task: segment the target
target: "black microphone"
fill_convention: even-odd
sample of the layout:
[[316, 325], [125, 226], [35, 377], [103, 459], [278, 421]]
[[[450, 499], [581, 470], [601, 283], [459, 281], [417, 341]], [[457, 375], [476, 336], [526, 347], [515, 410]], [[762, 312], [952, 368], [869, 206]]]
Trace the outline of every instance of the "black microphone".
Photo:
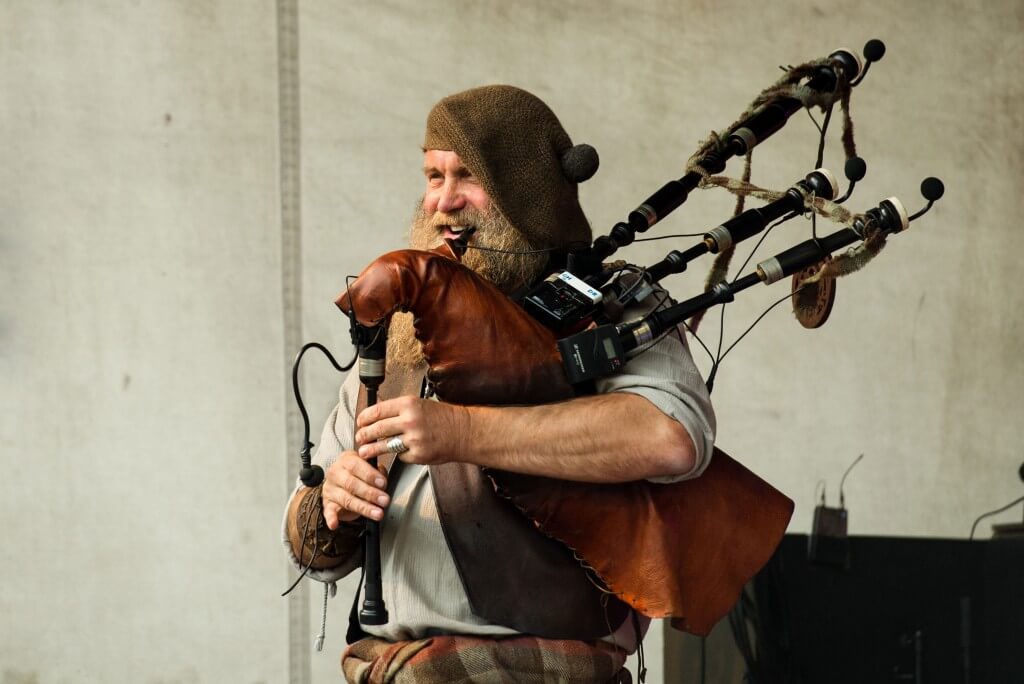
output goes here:
[[851, 157], [845, 162], [844, 169], [844, 173], [848, 180], [852, 182], [857, 182], [861, 180], [865, 177], [867, 169], [866, 163], [861, 157]]
[[865, 59], [869, 62], [875, 62], [881, 60], [886, 51], [886, 46], [880, 39], [871, 39], [864, 45], [863, 52]]

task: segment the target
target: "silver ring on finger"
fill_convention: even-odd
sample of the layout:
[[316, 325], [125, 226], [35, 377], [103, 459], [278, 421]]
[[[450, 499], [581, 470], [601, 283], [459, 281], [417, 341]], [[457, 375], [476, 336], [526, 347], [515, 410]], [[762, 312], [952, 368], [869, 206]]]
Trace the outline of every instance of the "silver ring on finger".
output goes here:
[[388, 439], [385, 445], [386, 451], [394, 455], [398, 455], [409, 450], [408, 446], [404, 442], [400, 436], [395, 436], [389, 439]]

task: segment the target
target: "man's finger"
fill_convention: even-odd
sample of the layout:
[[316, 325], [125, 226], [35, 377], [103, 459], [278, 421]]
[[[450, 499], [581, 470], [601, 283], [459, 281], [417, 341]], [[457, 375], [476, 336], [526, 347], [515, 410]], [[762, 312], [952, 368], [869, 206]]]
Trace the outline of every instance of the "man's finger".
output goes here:
[[389, 453], [385, 442], [371, 442], [360, 447], [358, 453], [361, 458], [366, 459], [379, 458], [379, 457]]
[[[364, 482], [371, 484], [381, 490], [386, 489], [387, 485], [386, 472], [382, 473], [373, 466], [368, 463], [360, 456], [355, 452], [346, 452], [343, 464], [343, 470], [347, 471]], [[344, 477], [344, 473], [337, 473], [335, 477], [339, 480]]]
[[383, 510], [372, 504], [357, 497], [349, 492], [343, 492], [341, 498], [341, 507], [345, 509], [375, 520], [380, 520], [383, 516]]
[[344, 484], [346, 489], [361, 500], [383, 507], [389, 503], [389, 498], [385, 491], [379, 489], [366, 483], [354, 476], [350, 476], [347, 482]]
[[382, 401], [372, 406], [366, 408], [357, 416], [356, 425], [361, 428], [385, 418], [395, 417], [399, 414], [401, 405], [401, 398], [396, 398]]
[[360, 445], [370, 443], [382, 439], [399, 435], [403, 432], [401, 424], [401, 418], [397, 416], [396, 417], [384, 418], [372, 423], [370, 423], [358, 430], [355, 435], [355, 442]]
[[330, 530], [335, 530], [339, 526], [339, 522], [337, 512], [338, 509], [336, 505], [326, 502], [323, 503], [323, 512], [326, 524]]

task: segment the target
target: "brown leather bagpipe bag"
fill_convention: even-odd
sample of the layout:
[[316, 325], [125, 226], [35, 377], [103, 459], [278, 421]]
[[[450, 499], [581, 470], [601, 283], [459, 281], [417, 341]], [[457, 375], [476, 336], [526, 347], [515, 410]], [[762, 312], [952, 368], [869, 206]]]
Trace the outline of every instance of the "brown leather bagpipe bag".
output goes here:
[[[531, 519], [540, 531], [570, 547], [610, 590], [647, 617], [672, 619], [673, 627], [705, 635], [732, 606], [746, 582], [767, 562], [783, 535], [793, 510], [793, 502], [717, 448], [702, 477], [671, 484], [657, 484], [644, 481], [616, 484], [579, 483], [491, 470], [486, 471], [499, 493]], [[464, 405], [538, 404], [568, 399], [575, 395], [565, 376], [554, 335], [487, 281], [459, 263], [450, 245], [429, 251], [401, 250], [383, 255], [368, 266], [335, 303], [365, 326], [379, 324], [397, 311], [413, 312], [416, 334], [429, 367], [428, 376], [441, 400]]]

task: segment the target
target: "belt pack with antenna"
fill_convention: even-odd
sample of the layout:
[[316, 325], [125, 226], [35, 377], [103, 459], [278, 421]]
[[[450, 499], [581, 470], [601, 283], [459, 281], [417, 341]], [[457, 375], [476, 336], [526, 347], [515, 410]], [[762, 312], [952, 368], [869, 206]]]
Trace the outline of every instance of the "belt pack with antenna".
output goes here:
[[827, 507], [825, 488], [822, 489], [820, 501], [814, 510], [811, 533], [808, 540], [808, 561], [813, 564], [847, 568], [850, 564], [848, 536], [848, 513], [846, 508], [843, 487], [846, 477], [855, 465], [864, 457], [861, 453], [847, 469], [842, 478], [839, 489], [839, 508]]

